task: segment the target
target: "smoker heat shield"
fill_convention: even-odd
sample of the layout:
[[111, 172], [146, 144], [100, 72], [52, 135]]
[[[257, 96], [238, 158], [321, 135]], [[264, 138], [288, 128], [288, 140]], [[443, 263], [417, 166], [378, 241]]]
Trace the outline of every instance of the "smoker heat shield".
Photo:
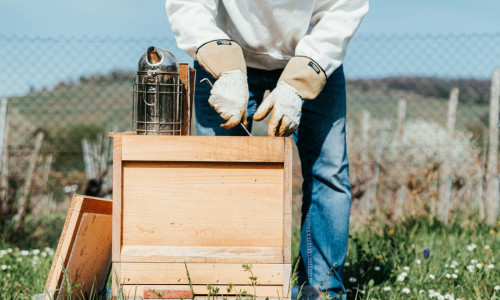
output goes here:
[[149, 47], [146, 53], [143, 54], [139, 61], [137, 74], [134, 80], [133, 97], [133, 129], [137, 135], [188, 135], [190, 126], [190, 113], [191, 109], [189, 100], [184, 93], [184, 84], [190, 83], [183, 83], [180, 78], [179, 67], [179, 63], [175, 56], [167, 50], [154, 47]]

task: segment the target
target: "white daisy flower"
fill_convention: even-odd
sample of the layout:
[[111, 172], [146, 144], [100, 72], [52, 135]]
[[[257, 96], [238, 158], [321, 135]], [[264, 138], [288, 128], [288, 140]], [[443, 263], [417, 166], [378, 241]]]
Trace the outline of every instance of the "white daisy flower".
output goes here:
[[448, 268], [450, 266], [447, 264], [445, 264], [445, 268]]
[[444, 299], [450, 300], [454, 300], [454, 296], [451, 294], [446, 293], [444, 297]]
[[468, 251], [472, 251], [477, 248], [477, 245], [473, 244], [469, 245], [468, 244], [467, 249]]
[[458, 275], [456, 274], [452, 274], [452, 276], [451, 274], [452, 278], [456, 279], [457, 277], [458, 279]]
[[405, 280], [405, 276], [403, 276], [399, 275], [397, 278], [398, 281], [404, 281]]
[[429, 274], [429, 278], [432, 280], [436, 279], [435, 278], [435, 275], [431, 274]]
[[454, 273], [459, 273], [459, 271], [460, 270], [456, 269], [455, 268]]
[[452, 278], [451, 277], [451, 275], [447, 273], [446, 275], [445, 273], [445, 277], [448, 279]]
[[500, 290], [500, 286], [496, 285], [494, 288], [495, 291], [499, 291]]
[[422, 288], [420, 291], [419, 289], [419, 294], [424, 294], [425, 292]]
[[467, 268], [469, 272], [474, 272], [475, 268], [473, 265], [468, 265]]
[[478, 261], [479, 260], [473, 259], [469, 262], [472, 264], [476, 264]]
[[350, 266], [350, 263], [349, 262], [345, 262], [344, 265], [346, 267]]
[[484, 249], [487, 250], [491, 249], [490, 248], [490, 246], [488, 245], [484, 245]]
[[476, 268], [481, 269], [482, 268], [482, 264], [478, 263], [476, 264]]
[[30, 252], [34, 255], [38, 255], [40, 252], [40, 250], [39, 249], [35, 249]]
[[2, 270], [6, 270], [7, 269], [7, 265], [1, 265], [0, 268]]
[[380, 271], [381, 270], [380, 266], [375, 266], [374, 269], [376, 271]]
[[353, 277], [350, 277], [349, 280], [349, 282], [353, 283], [357, 282], [357, 279]]
[[391, 291], [391, 287], [387, 286], [382, 289], [385, 291]]
[[407, 266], [404, 266], [403, 269], [404, 271], [408, 271], [411, 269]]
[[445, 300], [445, 297], [442, 295], [438, 295], [437, 298], [439, 300]]
[[421, 264], [421, 260], [420, 259], [416, 259], [415, 262], [416, 264], [420, 265]]
[[21, 250], [20, 253], [22, 256], [26, 256], [29, 255], [30, 252], [27, 250]]
[[403, 288], [402, 291], [404, 294], [410, 294], [410, 292], [411, 292], [409, 288]]
[[487, 265], [487, 268], [490, 269], [494, 269], [495, 265], [494, 267], [494, 264], [491, 264]]

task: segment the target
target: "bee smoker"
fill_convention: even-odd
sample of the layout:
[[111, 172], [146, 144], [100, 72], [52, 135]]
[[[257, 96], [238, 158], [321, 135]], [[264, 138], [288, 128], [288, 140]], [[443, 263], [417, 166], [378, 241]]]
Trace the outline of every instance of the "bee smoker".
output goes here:
[[187, 64], [180, 64], [174, 55], [170, 51], [150, 46], [142, 56], [139, 61], [137, 74], [134, 80], [133, 97], [133, 130], [138, 135], [190, 135], [191, 123], [191, 116], [194, 85], [194, 70], [190, 68]]

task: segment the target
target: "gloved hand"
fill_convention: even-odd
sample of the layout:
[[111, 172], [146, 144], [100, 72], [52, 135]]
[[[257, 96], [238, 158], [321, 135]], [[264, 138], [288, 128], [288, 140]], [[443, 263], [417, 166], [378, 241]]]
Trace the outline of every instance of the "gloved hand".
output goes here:
[[209, 103], [226, 122], [220, 126], [227, 129], [235, 127], [241, 122], [246, 126], [247, 122], [247, 106], [249, 94], [246, 71], [246, 65], [241, 47], [236, 42], [229, 40], [217, 40], [206, 43], [198, 48], [196, 55], [196, 59], [202, 68], [212, 75], [216, 80], [212, 89]]
[[246, 74], [239, 70], [234, 70], [226, 72], [222, 72], [212, 88], [210, 97], [208, 101], [211, 106], [217, 111], [223, 119], [228, 121], [225, 123], [220, 126], [227, 129], [237, 126], [241, 121], [246, 127], [247, 123], [247, 105], [249, 97], [247, 78]]
[[311, 59], [307, 57], [294, 57], [288, 62], [279, 79], [276, 87], [262, 103], [256, 112], [253, 118], [257, 121], [264, 119], [271, 110], [273, 110], [268, 128], [268, 136], [289, 136], [298, 128], [301, 114], [302, 99], [307, 100], [315, 99], [319, 94], [323, 88], [326, 82], [326, 75], [319, 65]]
[[268, 136], [290, 136], [298, 127], [300, 120], [301, 113], [302, 99], [298, 91], [294, 87], [283, 81], [279, 81], [276, 88], [264, 100], [259, 107], [254, 116], [254, 120], [259, 121], [265, 118], [272, 109], [272, 112], [268, 128]]

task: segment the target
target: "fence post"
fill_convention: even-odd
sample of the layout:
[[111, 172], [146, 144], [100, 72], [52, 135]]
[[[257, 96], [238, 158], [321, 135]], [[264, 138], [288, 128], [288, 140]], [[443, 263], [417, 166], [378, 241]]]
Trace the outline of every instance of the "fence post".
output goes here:
[[500, 92], [500, 69], [495, 69], [492, 76], [490, 98], [489, 131], [489, 137], [488, 158], [487, 171], [486, 206], [486, 220], [489, 224], [493, 224], [495, 221], [498, 213], [496, 209], [497, 205], [497, 193], [499, 192], [495, 182], [497, 177], [498, 149], [498, 132]]
[[[396, 170], [397, 174], [403, 174], [404, 165], [403, 160], [403, 139], [404, 129], [406, 117], [406, 111], [407, 103], [405, 99], [400, 99], [398, 103], [397, 120], [396, 145], [396, 149], [397, 157], [396, 159], [397, 163]], [[405, 186], [404, 182], [407, 178], [397, 177], [398, 183], [397, 181], [398, 187], [396, 208], [394, 213], [396, 217], [402, 217], [404, 212]]]
[[369, 208], [368, 212], [372, 212], [375, 208], [376, 199], [378, 186], [378, 180], [382, 155], [383, 145], [384, 147], [385, 132], [387, 125], [387, 119], [383, 119], [379, 133], [376, 151], [375, 162], [374, 170], [368, 197], [369, 201]]
[[[439, 205], [438, 214], [441, 220], [446, 224], [448, 223], [448, 215], [450, 207], [451, 189], [452, 178], [451, 177], [451, 167], [452, 163], [450, 155], [446, 155], [446, 156], [441, 167], [440, 177], [439, 196]], [[455, 87], [451, 90], [448, 104], [447, 127], [447, 145], [444, 147], [452, 147], [451, 142], [453, 138], [456, 121], [456, 116], [458, 101], [459, 89]]]
[[26, 176], [24, 185], [21, 196], [18, 202], [18, 207], [16, 229], [18, 231], [24, 230], [24, 221], [29, 201], [29, 196], [31, 188], [33, 176], [36, 166], [44, 137], [44, 132], [39, 132], [36, 136], [34, 149], [31, 155], [29, 162], [28, 168], [26, 172]]
[[483, 198], [484, 180], [484, 176], [486, 161], [486, 156], [488, 144], [488, 137], [487, 132], [485, 129], [483, 132], [483, 136], [481, 154], [480, 168], [479, 183], [477, 184], [477, 188], [476, 197], [475, 201], [479, 211], [479, 219], [483, 221], [485, 217], [484, 212]]
[[[0, 140], [1, 141], [0, 154], [1, 152], [0, 159], [0, 219], [1, 223], [6, 216], [8, 208], [8, 136], [9, 126], [7, 120], [7, 99], [2, 99], [0, 106], [0, 132], [3, 136]], [[3, 109], [5, 104], [5, 110]]]
[[366, 216], [370, 215], [369, 214], [370, 206], [370, 199], [368, 193], [371, 171], [369, 159], [369, 143], [370, 115], [369, 111], [363, 110], [361, 117], [361, 135], [362, 145], [360, 156], [363, 166], [362, 165], [363, 175], [364, 180], [365, 178], [366, 187], [365, 192], [363, 196], [363, 210]]

